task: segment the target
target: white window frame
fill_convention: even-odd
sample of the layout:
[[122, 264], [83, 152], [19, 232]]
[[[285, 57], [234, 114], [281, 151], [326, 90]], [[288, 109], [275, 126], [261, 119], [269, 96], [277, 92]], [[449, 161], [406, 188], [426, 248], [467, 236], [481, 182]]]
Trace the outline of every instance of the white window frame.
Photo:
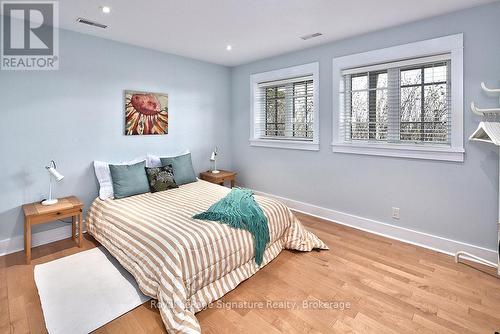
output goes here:
[[[377, 50], [333, 58], [333, 129], [332, 152], [372, 155], [449, 161], [464, 162], [463, 116], [463, 33], [448, 36], [411, 43]], [[438, 55], [449, 54], [451, 62], [451, 136], [450, 145], [423, 144], [375, 142], [367, 142], [347, 141], [340, 130], [342, 123], [342, 111], [340, 96], [343, 80], [342, 71], [348, 69], [425, 57]]]
[[[319, 151], [319, 62], [305, 64], [266, 72], [254, 74], [250, 75], [250, 94], [251, 98], [250, 113], [250, 146], [278, 148]], [[257, 93], [259, 83], [270, 81], [274, 81], [298, 77], [308, 76], [312, 75], [314, 84], [313, 95], [313, 117], [314, 121], [313, 136], [312, 140], [261, 138], [259, 132], [260, 116], [259, 118], [258, 99]]]

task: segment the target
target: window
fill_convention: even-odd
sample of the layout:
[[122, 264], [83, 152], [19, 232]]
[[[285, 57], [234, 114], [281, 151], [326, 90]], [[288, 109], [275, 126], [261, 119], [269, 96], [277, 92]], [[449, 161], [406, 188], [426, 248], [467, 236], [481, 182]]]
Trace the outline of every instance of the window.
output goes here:
[[450, 89], [449, 70], [449, 62], [426, 64], [418, 67], [406, 68], [400, 70], [400, 86], [399, 90], [400, 100], [400, 141], [407, 141], [437, 143], [444, 143], [449, 144], [450, 139], [448, 126], [450, 117], [451, 102], [449, 96]]
[[265, 109], [263, 112], [265, 126], [263, 130], [265, 137], [279, 137], [297, 139], [312, 140], [314, 132], [313, 123], [314, 118], [313, 111], [313, 91], [314, 85], [312, 79], [262, 88], [263, 100]]
[[251, 146], [261, 146], [285, 148], [313, 150], [319, 149], [318, 137], [318, 91], [317, 87], [318, 69], [318, 63], [312, 63], [279, 70], [252, 75], [251, 82], [253, 98], [252, 113], [252, 125], [250, 142]]
[[354, 75], [345, 75], [346, 86], [351, 88], [345, 93], [350, 95], [349, 99], [345, 99], [349, 104], [346, 108], [351, 114], [347, 116], [352, 120], [345, 125], [350, 126], [348, 133], [349, 139], [358, 140], [366, 140], [370, 139], [381, 140], [387, 140], [387, 116], [388, 112], [387, 103], [387, 71], [359, 73]]
[[[396, 156], [440, 160], [463, 161], [463, 149], [462, 60], [461, 35], [456, 35], [334, 59], [334, 93], [339, 101], [339, 117], [333, 122], [339, 133], [332, 143], [333, 152]], [[401, 52], [402, 58], [394, 59]], [[370, 60], [378, 63], [365, 63]], [[427, 56], [418, 56], [422, 52]], [[436, 55], [429, 56], [432, 51]], [[415, 54], [410, 59], [409, 54]]]
[[[426, 59], [415, 59], [410, 62], [419, 64], [408, 66], [399, 66], [391, 64], [385, 64], [388, 70], [365, 71], [349, 70], [343, 75], [345, 91], [340, 93], [344, 95], [345, 128], [346, 141], [366, 140], [382, 142], [399, 143], [410, 143], [445, 144], [449, 145], [450, 141], [449, 131], [451, 103], [450, 96], [449, 61], [433, 62], [426, 62]], [[389, 123], [389, 119], [396, 120]]]

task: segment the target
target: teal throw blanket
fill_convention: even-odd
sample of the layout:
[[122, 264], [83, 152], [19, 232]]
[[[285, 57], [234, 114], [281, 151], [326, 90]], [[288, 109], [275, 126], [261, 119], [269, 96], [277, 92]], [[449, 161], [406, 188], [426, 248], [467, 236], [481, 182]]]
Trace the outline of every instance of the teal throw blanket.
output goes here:
[[255, 254], [255, 261], [260, 266], [263, 260], [263, 254], [267, 244], [270, 240], [268, 224], [268, 220], [263, 211], [254, 198], [251, 190], [240, 188], [233, 188], [229, 194], [225, 197], [211, 206], [206, 212], [200, 213], [193, 216], [194, 219], [217, 221], [228, 225], [234, 228], [243, 229], [248, 231], [253, 235]]

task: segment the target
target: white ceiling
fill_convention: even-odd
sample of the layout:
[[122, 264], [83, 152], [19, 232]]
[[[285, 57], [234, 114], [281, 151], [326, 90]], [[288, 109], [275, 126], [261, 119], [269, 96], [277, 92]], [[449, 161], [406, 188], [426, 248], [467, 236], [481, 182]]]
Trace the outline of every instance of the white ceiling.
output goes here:
[[[78, 0], [59, 0], [60, 26], [67, 29], [157, 50], [229, 66], [237, 65], [307, 47], [441, 14], [496, 1], [492, 0], [293, 0]], [[75, 23], [78, 16], [109, 25], [108, 29], [102, 29]], [[300, 36], [321, 31], [322, 36], [304, 42]], [[104, 14], [99, 10], [102, 5], [110, 6], [112, 10], [111, 14]], [[226, 50], [227, 43], [233, 46], [231, 51]]]

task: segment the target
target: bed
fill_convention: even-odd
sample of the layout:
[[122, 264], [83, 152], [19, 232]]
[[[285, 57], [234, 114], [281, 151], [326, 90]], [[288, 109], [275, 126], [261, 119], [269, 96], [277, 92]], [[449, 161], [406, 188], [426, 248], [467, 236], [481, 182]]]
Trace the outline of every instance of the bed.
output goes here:
[[230, 291], [276, 257], [284, 249], [307, 251], [328, 248], [318, 237], [305, 229], [288, 208], [280, 202], [266, 197], [254, 196], [268, 218], [270, 241], [265, 251], [262, 266], [257, 266], [254, 260], [253, 240], [251, 234], [245, 230], [235, 229], [218, 222], [196, 220], [191, 218], [194, 214], [204, 211], [217, 201], [223, 198], [231, 190], [200, 180], [175, 189], [154, 193], [148, 193], [117, 200], [95, 200], [88, 211], [87, 220], [87, 231], [111, 253], [134, 277], [143, 293], [157, 300], [162, 319], [169, 333], [200, 333], [200, 327], [194, 313], [201, 310]]

